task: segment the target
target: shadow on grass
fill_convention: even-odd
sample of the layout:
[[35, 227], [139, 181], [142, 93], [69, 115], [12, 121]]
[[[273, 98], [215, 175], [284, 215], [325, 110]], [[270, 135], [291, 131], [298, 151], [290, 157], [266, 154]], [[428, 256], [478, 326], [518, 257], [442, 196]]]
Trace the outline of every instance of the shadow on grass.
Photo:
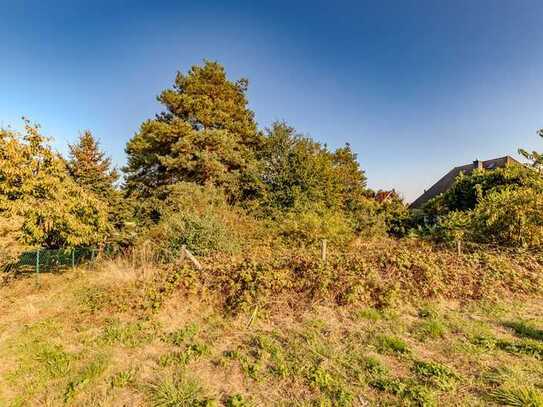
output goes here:
[[535, 328], [534, 326], [528, 323], [521, 321], [519, 322], [510, 321], [503, 323], [504, 326], [513, 330], [517, 336], [543, 341], [543, 330]]

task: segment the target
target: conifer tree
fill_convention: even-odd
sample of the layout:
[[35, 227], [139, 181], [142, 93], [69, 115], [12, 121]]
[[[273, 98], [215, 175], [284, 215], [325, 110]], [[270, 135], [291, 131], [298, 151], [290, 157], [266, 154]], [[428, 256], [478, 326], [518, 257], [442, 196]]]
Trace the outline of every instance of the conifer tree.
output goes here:
[[224, 188], [231, 196], [244, 193], [254, 188], [252, 184], [256, 178], [256, 166], [255, 151], [260, 143], [260, 135], [257, 129], [253, 112], [248, 109], [246, 94], [248, 83], [245, 79], [233, 82], [228, 79], [224, 67], [215, 62], [205, 61], [204, 66], [193, 66], [187, 74], [178, 73], [173, 88], [164, 90], [157, 99], [166, 109], [154, 119], [145, 121], [138, 132], [127, 144], [128, 165], [125, 169], [127, 176], [126, 186], [130, 192], [136, 191], [146, 194], [161, 186], [174, 184], [178, 182], [191, 182], [203, 185], [214, 185]]
[[122, 192], [115, 184], [119, 178], [119, 174], [111, 165], [111, 160], [100, 148], [99, 144], [90, 131], [86, 131], [81, 134], [77, 143], [69, 146], [70, 154], [67, 164], [70, 174], [77, 184], [86, 190], [92, 193], [107, 205], [108, 217], [110, 223], [114, 228], [112, 236], [113, 240], [117, 243], [122, 243], [128, 239], [126, 227], [133, 214], [132, 202], [124, 197]]
[[111, 159], [105, 156], [105, 153], [100, 150], [99, 145], [90, 131], [86, 131], [81, 134], [77, 143], [69, 146], [70, 152], [70, 156], [67, 164], [70, 174], [79, 185], [92, 192], [105, 201], [110, 201], [115, 192], [115, 188], [114, 184], [118, 180], [119, 176], [116, 170], [111, 168]]

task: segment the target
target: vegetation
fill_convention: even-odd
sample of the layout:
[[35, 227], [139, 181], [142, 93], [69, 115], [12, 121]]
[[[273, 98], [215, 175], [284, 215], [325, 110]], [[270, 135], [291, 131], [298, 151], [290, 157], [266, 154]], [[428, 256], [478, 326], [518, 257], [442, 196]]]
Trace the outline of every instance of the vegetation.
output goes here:
[[45, 138], [39, 132], [39, 128], [25, 120], [25, 135], [9, 130], [0, 130], [0, 214], [2, 218], [8, 220], [14, 216], [22, 219], [18, 236], [21, 242], [31, 245], [40, 245], [53, 248], [68, 246], [97, 244], [106, 240], [110, 230], [105, 205], [97, 197], [78, 186], [70, 175], [62, 158], [52, 151]]
[[[182, 278], [172, 279], [172, 272], [146, 263], [133, 263], [131, 256], [62, 274], [43, 274], [38, 287], [21, 278], [0, 289], [0, 358], [0, 404], [38, 405], [42, 403], [80, 405], [224, 405], [228, 406], [265, 405], [541, 405], [543, 343], [540, 334], [543, 329], [541, 295], [530, 294], [536, 285], [524, 288], [524, 294], [509, 288], [511, 279], [522, 285], [525, 277], [515, 275], [518, 265], [509, 264], [508, 256], [479, 254], [497, 270], [511, 270], [496, 296], [484, 293], [482, 301], [469, 300], [468, 292], [477, 286], [462, 289], [464, 279], [475, 268], [467, 258], [465, 264], [438, 265], [448, 270], [443, 282], [451, 285], [449, 296], [457, 289], [464, 293], [461, 299], [420, 298], [401, 287], [368, 286], [363, 289], [375, 299], [371, 308], [366, 300], [344, 302], [351, 290], [346, 286], [330, 284], [325, 276], [304, 293], [301, 281], [320, 272], [301, 271], [311, 266], [298, 265], [300, 285], [275, 291], [271, 286], [268, 297], [261, 288], [280, 278], [279, 270], [272, 278], [254, 282], [241, 273], [219, 284], [205, 270], [197, 273], [185, 270]], [[409, 281], [423, 261], [409, 266], [409, 260], [396, 253], [397, 264], [371, 265], [370, 257], [388, 257], [386, 246], [367, 247], [369, 273], [393, 271]], [[426, 274], [428, 289], [441, 277]], [[435, 335], [427, 323], [438, 321], [441, 326]], [[218, 289], [219, 285], [229, 291], [227, 305]], [[541, 290], [541, 269], [539, 265], [531, 278], [538, 278]], [[456, 272], [463, 273], [454, 284], [447, 280]], [[437, 255], [425, 262], [432, 265]], [[486, 281], [488, 287], [499, 283]]]
[[[409, 210], [395, 191], [370, 191], [357, 156], [349, 145], [333, 150], [280, 121], [260, 131], [247, 101], [248, 80], [231, 81], [220, 64], [207, 61], [176, 77], [174, 85], [158, 96], [165, 110], [143, 124], [126, 146], [128, 161], [122, 180], [90, 131], [82, 133], [66, 160], [53, 151], [38, 127], [25, 120], [25, 131], [0, 130], [0, 269], [27, 248], [99, 247], [95, 261], [65, 273], [38, 275], [33, 283], [23, 271], [0, 281], [0, 405], [150, 405], [154, 406], [351, 405], [542, 405], [542, 298], [543, 288], [543, 184], [538, 153], [524, 154], [533, 164], [459, 175], [452, 188], [418, 210]], [[119, 246], [116, 256], [106, 258], [100, 250], [105, 244]], [[185, 248], [203, 264], [196, 270]]]

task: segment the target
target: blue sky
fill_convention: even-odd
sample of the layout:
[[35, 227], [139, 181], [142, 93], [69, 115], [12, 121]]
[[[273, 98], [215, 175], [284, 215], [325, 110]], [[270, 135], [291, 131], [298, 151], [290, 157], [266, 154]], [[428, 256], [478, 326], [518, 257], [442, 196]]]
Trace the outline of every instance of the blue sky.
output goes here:
[[543, 148], [535, 133], [543, 124], [543, 2], [539, 0], [431, 0], [327, 2], [309, 1], [158, 1], [0, 0], [0, 124], [20, 128], [22, 114], [40, 123], [59, 151], [66, 152], [66, 143], [74, 141], [81, 130], [91, 129], [119, 167], [125, 162], [124, 145], [143, 121], [161, 110], [155, 95], [171, 84], [177, 70], [185, 71], [205, 58], [224, 63], [231, 78], [247, 77], [250, 81], [249, 100], [260, 127], [267, 127], [275, 120], [285, 120], [300, 131], [335, 148], [347, 142], [353, 146], [373, 188], [397, 188], [409, 202], [454, 165], [516, 153], [517, 147]]

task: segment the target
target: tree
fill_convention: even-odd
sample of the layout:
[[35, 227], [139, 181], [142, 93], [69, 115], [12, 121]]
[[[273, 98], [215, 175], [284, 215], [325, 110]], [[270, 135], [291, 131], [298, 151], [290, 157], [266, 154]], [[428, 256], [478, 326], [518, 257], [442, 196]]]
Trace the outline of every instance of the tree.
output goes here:
[[356, 155], [348, 145], [333, 152], [310, 138], [296, 133], [295, 129], [282, 122], [276, 122], [268, 129], [263, 148], [259, 155], [262, 171], [260, 176], [265, 187], [265, 195], [266, 206], [281, 209], [287, 209], [297, 206], [300, 201], [323, 204], [327, 207], [342, 210], [354, 209], [355, 203], [366, 191], [366, 178], [357, 161]]
[[71, 175], [78, 185], [94, 193], [99, 197], [107, 202], [111, 200], [112, 196], [116, 194], [115, 184], [118, 180], [119, 176], [116, 170], [111, 168], [111, 159], [105, 156], [104, 152], [100, 151], [99, 145], [90, 131], [85, 131], [80, 136], [77, 143], [69, 146], [70, 154], [67, 164], [68, 169]]
[[125, 169], [127, 176], [127, 190], [146, 196], [159, 187], [180, 182], [191, 182], [202, 185], [215, 185], [223, 188], [232, 196], [238, 197], [251, 192], [255, 187], [257, 162], [255, 158], [255, 151], [260, 144], [260, 135], [257, 130], [253, 112], [248, 109], [246, 95], [248, 81], [244, 79], [234, 82], [228, 80], [224, 69], [219, 63], [206, 61], [203, 66], [193, 66], [187, 75], [178, 72], [173, 88], [164, 90], [157, 99], [167, 108], [154, 119], [145, 121], [141, 126], [139, 131], [127, 144], [128, 163]]
[[[538, 172], [543, 172], [543, 154], [539, 153], [535, 151], [529, 152], [523, 149], [519, 149], [519, 153], [525, 157], [527, 159], [531, 161], [531, 166], [535, 168]], [[539, 136], [543, 138], [543, 129], [539, 129], [537, 133]]]
[[41, 135], [38, 127], [25, 120], [25, 131], [23, 135], [10, 130], [0, 130], [0, 218], [7, 219], [16, 217], [22, 219], [18, 236], [25, 243], [31, 245], [40, 245], [52, 248], [68, 246], [87, 245], [103, 242], [107, 238], [110, 228], [107, 219], [107, 212], [104, 204], [92, 194], [87, 192], [75, 183], [68, 173], [64, 160], [50, 149], [46, 138]]

